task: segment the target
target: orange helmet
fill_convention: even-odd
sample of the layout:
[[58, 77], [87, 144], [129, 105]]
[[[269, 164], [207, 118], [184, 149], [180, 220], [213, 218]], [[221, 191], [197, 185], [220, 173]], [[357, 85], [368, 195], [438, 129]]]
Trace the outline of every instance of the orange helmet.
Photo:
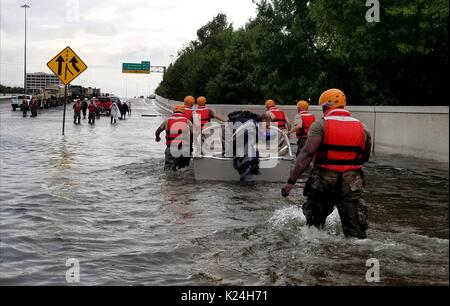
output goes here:
[[276, 105], [275, 101], [271, 99], [267, 100], [265, 104], [266, 108], [270, 109], [271, 108], [275, 107]]
[[184, 100], [184, 102], [186, 106], [190, 106], [190, 107], [194, 106], [195, 102], [195, 98], [192, 96], [186, 96]]
[[203, 96], [201, 96], [197, 98], [197, 105], [200, 106], [205, 106], [207, 102], [207, 99]]
[[345, 93], [338, 89], [330, 89], [324, 92], [323, 92], [319, 99], [319, 105], [326, 106], [333, 109], [333, 108], [344, 107], [347, 105]]
[[185, 106], [183, 105], [176, 105], [173, 109], [173, 113], [180, 113], [184, 114], [185, 112]]
[[302, 111], [308, 111], [309, 107], [309, 103], [306, 101], [302, 100], [297, 103], [297, 108]]

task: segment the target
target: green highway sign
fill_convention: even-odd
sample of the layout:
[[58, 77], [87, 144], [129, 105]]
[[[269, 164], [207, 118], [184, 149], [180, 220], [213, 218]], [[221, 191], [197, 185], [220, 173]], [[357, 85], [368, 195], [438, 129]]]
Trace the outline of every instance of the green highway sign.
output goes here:
[[122, 73], [126, 73], [145, 74], [150, 74], [150, 61], [143, 61], [140, 63], [123, 63], [122, 66]]

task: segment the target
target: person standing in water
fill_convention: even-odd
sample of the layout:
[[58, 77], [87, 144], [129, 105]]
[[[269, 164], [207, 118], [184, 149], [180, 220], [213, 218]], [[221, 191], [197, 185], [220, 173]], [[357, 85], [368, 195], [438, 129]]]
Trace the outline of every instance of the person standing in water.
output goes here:
[[27, 100], [25, 98], [22, 102], [21, 107], [21, 109], [23, 113], [23, 117], [27, 117], [27, 113], [29, 109], [29, 105]]
[[82, 106], [80, 100], [77, 100], [73, 107], [74, 111], [74, 124], [81, 124], [81, 116]]
[[309, 108], [309, 102], [302, 100], [297, 103], [298, 113], [295, 119], [294, 128], [289, 133], [295, 133], [297, 138], [297, 147], [298, 145], [296, 156], [298, 156], [306, 143], [307, 136], [310, 128], [312, 124], [317, 120], [314, 115], [308, 112]]
[[89, 110], [89, 124], [95, 124], [96, 115], [97, 109], [96, 104], [95, 106], [94, 101], [91, 101], [91, 102], [88, 108]]
[[88, 107], [88, 99], [86, 98], [85, 97], [82, 103], [82, 106], [83, 120], [87, 119], [86, 118], [87, 111]]
[[114, 102], [111, 107], [111, 124], [116, 124], [119, 117], [119, 115], [120, 111], [118, 106], [117, 103]]
[[345, 108], [347, 102], [345, 94], [340, 89], [331, 89], [323, 92], [319, 99], [319, 104], [323, 107], [324, 117], [312, 124], [306, 143], [297, 160], [294, 168], [291, 173], [287, 184], [282, 190], [282, 196], [287, 197], [300, 177], [309, 167], [311, 161], [315, 158], [313, 170], [305, 185], [304, 194], [307, 198], [302, 208], [307, 220], [307, 225], [323, 229], [327, 218], [334, 210], [335, 204], [338, 209], [345, 236], [366, 239], [368, 226], [367, 208], [363, 198], [363, 189], [365, 185], [364, 176], [362, 165], [369, 160], [372, 146], [371, 136], [367, 126], [353, 117]]
[[193, 127], [191, 121], [185, 117], [185, 109], [184, 105], [178, 105], [174, 107], [171, 117], [164, 121], [156, 131], [155, 134], [155, 138], [156, 142], [160, 142], [161, 140], [160, 134], [165, 131], [166, 135], [165, 164], [164, 169], [166, 171], [175, 171], [189, 166], [191, 155], [191, 149]]

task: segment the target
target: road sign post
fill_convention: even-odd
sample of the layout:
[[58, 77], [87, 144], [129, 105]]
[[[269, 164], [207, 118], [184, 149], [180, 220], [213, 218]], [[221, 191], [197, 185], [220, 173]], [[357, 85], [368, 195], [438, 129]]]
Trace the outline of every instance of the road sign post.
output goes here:
[[66, 110], [67, 100], [67, 96], [68, 88], [67, 90], [68, 85], [65, 85], [65, 92], [64, 103], [63, 120], [62, 134], [64, 137], [65, 133], [65, 126]]
[[65, 49], [58, 54], [51, 60], [46, 64], [50, 69], [61, 81], [65, 86], [64, 110], [63, 115], [63, 127], [62, 132], [64, 136], [65, 130], [65, 124], [67, 97], [68, 86], [71, 82], [88, 68], [86, 64], [75, 53], [70, 47], [66, 47]]

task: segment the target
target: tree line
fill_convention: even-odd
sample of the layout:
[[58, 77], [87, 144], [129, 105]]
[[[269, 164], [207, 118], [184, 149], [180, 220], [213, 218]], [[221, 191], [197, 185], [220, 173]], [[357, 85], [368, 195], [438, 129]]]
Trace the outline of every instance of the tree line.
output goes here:
[[22, 87], [15, 87], [5, 86], [0, 84], [0, 93], [3, 94], [10, 94], [14, 93], [17, 94], [24, 93], [24, 88]]
[[334, 87], [342, 89], [347, 95], [351, 105], [448, 105], [448, 99], [445, 93], [448, 82], [448, 22], [449, 4], [447, 0], [410, 0], [380, 1], [380, 22], [368, 22], [366, 16], [368, 9], [365, 0], [257, 0], [257, 16], [249, 20], [245, 26], [236, 29], [228, 22], [225, 14], [219, 14], [197, 31], [197, 38], [184, 46], [175, 62], [169, 66], [155, 93], [174, 100], [182, 100], [187, 95], [205, 95], [210, 103], [233, 104], [260, 104], [270, 97], [282, 104], [293, 104], [300, 99], [311, 99], [314, 103], [325, 89]]

